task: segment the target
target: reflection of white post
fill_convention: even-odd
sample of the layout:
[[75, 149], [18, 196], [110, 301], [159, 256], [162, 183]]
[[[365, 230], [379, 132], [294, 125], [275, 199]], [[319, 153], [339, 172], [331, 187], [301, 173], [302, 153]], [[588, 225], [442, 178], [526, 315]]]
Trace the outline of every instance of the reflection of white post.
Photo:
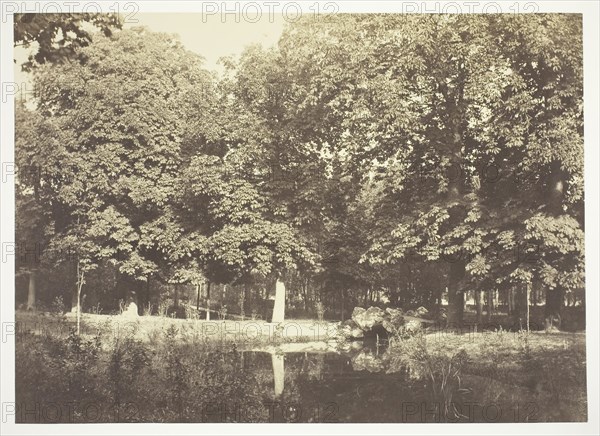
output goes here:
[[27, 310], [35, 310], [36, 306], [36, 271], [32, 270], [29, 274], [29, 284], [28, 293], [27, 306]]
[[283, 281], [278, 277], [276, 282], [275, 297], [274, 305], [273, 310], [272, 322], [275, 323], [283, 322], [285, 315], [285, 285]]
[[527, 294], [527, 332], [529, 333], [530, 313], [529, 304], [530, 306], [530, 296], [531, 282], [528, 281], [526, 290]]
[[279, 397], [283, 393], [284, 387], [285, 370], [284, 369], [284, 354], [271, 353], [274, 378], [274, 391], [275, 397]]

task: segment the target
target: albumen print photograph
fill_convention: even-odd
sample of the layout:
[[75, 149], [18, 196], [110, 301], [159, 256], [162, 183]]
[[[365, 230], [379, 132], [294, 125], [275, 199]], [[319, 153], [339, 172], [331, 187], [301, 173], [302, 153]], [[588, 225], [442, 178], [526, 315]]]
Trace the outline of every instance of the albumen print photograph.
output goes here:
[[49, 424], [256, 423], [296, 424], [393, 423], [400, 432], [403, 424], [444, 424], [520, 424], [523, 431], [536, 423], [587, 423], [595, 413], [589, 404], [588, 348], [598, 337], [586, 335], [588, 298], [598, 289], [586, 289], [586, 193], [593, 188], [584, 183], [584, 15], [580, 12], [547, 12], [519, 2], [478, 13], [458, 13], [454, 10], [351, 12], [334, 2], [314, 2], [309, 8], [283, 2], [271, 14], [259, 3], [207, 3], [186, 12], [165, 6], [157, 13], [127, 1], [118, 8], [24, 9], [17, 2], [3, 25], [13, 36], [6, 66], [15, 75], [10, 94], [13, 161], [3, 158], [4, 206], [11, 207], [12, 243], [3, 243], [3, 264], [10, 262], [12, 328], [3, 328], [3, 354], [14, 356], [14, 402], [3, 403], [3, 423], [39, 424], [40, 431]]

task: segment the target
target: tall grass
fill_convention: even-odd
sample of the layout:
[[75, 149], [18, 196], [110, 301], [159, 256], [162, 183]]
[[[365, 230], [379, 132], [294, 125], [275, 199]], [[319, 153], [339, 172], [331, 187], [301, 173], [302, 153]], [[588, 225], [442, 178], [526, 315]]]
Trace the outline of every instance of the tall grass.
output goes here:
[[[142, 422], [267, 421], [268, 411], [261, 403], [270, 396], [270, 390], [258, 384], [253, 374], [243, 370], [239, 353], [233, 347], [199, 342], [192, 343], [174, 325], [162, 331], [153, 344], [142, 342], [131, 329], [103, 331], [96, 335], [76, 335], [73, 331], [65, 337], [52, 332], [43, 335], [26, 332], [17, 335], [16, 358], [18, 363], [16, 372], [17, 422]], [[69, 405], [70, 413], [50, 416], [43, 411], [58, 405], [60, 409]], [[223, 405], [225, 413], [206, 413]], [[230, 413], [235, 407], [241, 408], [244, 413]], [[227, 403], [235, 400], [235, 406]]]

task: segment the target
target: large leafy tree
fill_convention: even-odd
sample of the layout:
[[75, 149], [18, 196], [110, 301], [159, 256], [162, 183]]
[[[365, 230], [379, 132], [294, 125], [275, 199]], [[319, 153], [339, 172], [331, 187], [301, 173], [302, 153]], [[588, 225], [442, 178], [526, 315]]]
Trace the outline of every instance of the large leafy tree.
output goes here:
[[[224, 157], [201, 154], [194, 157], [182, 174], [182, 190], [178, 201], [186, 238], [194, 241], [194, 255], [199, 259], [209, 280], [220, 283], [238, 282], [246, 286], [252, 281], [258, 279], [280, 279], [291, 271], [308, 268], [314, 262], [312, 254], [302, 242], [294, 228], [286, 223], [272, 219], [267, 197], [260, 195], [258, 190], [244, 177], [245, 168], [238, 160], [237, 152], [233, 150]], [[240, 305], [243, 311], [243, 295]]]
[[404, 258], [411, 252], [428, 262], [440, 262], [446, 268], [449, 309], [448, 320], [452, 325], [462, 322], [465, 270], [469, 257], [481, 249], [481, 229], [477, 219], [481, 209], [476, 170], [480, 163], [480, 156], [487, 146], [481, 140], [481, 132], [487, 128], [486, 108], [497, 96], [496, 86], [502, 86], [502, 66], [498, 65], [497, 46], [487, 27], [489, 23], [485, 17], [426, 16], [408, 20], [418, 29], [412, 43], [408, 44], [410, 55], [418, 59], [412, 70], [396, 72], [405, 83], [404, 88], [409, 90], [411, 98], [419, 102], [417, 124], [403, 127], [408, 134], [404, 149], [394, 154], [393, 161], [383, 170], [387, 177], [401, 175], [388, 182], [389, 199], [408, 209], [400, 218], [394, 228], [374, 245], [386, 262]]
[[[383, 222], [389, 222], [390, 200], [411, 209], [374, 240], [372, 261], [392, 263], [413, 253], [429, 261], [443, 261], [448, 264], [449, 322], [459, 324], [462, 320], [463, 295], [467, 287], [514, 287], [538, 278], [548, 289], [547, 310], [556, 311], [553, 299], [561, 287], [575, 288], [582, 286], [583, 274], [582, 236], [580, 215], [582, 146], [581, 123], [580, 25], [576, 17], [452, 17], [413, 18], [420, 22], [421, 36], [412, 53], [420, 57], [424, 68], [414, 78], [414, 92], [424, 103], [416, 132], [418, 140], [409, 145], [410, 155], [398, 159], [385, 169], [389, 195], [384, 197]], [[570, 51], [568, 41], [579, 48]]]
[[[333, 104], [337, 89], [344, 89], [351, 75], [337, 62], [343, 62], [347, 53], [328, 51], [337, 45], [328, 41], [324, 26], [313, 27], [313, 21], [303, 21], [289, 28], [281, 38], [278, 49], [264, 50], [258, 47], [250, 47], [234, 67], [232, 77], [225, 90], [232, 96], [231, 111], [239, 116], [230, 139], [231, 147], [236, 150], [241, 159], [246, 159], [253, 172], [248, 172], [248, 178], [269, 204], [267, 214], [272, 221], [286, 223], [293, 228], [297, 237], [319, 258], [319, 265], [304, 271], [295, 281], [300, 283], [319, 282], [329, 289], [352, 287], [361, 281], [353, 264], [360, 256], [355, 248], [347, 251], [353, 256], [344, 256], [341, 251], [348, 241], [342, 239], [353, 236], [343, 222], [348, 216], [348, 198], [357, 192], [357, 179], [352, 177], [352, 167], [345, 162], [349, 147], [338, 142], [344, 130], [344, 111]], [[350, 22], [345, 27], [348, 36], [352, 35]]]
[[[171, 208], [171, 199], [177, 189], [177, 178], [184, 150], [192, 146], [190, 137], [198, 138], [200, 123], [186, 122], [192, 118], [207, 117], [209, 112], [212, 79], [201, 67], [201, 58], [184, 50], [175, 36], [153, 33], [141, 28], [117, 33], [110, 37], [95, 35], [93, 44], [81, 50], [84, 61], [61, 66], [61, 74], [57, 74], [53, 66], [41, 68], [36, 78], [39, 99], [38, 112], [67, 134], [56, 149], [47, 152], [61, 155], [62, 167], [42, 170], [52, 192], [50, 207], [57, 225], [56, 242], [71, 235], [83, 245], [88, 240], [96, 240], [91, 258], [111, 261], [125, 278], [133, 279], [132, 290], [150, 275], [158, 272], [160, 264], [178, 262], [190, 254], [188, 247], [179, 241], [180, 230]], [[194, 126], [194, 132], [189, 132], [188, 126]]]
[[[384, 270], [387, 274], [410, 259], [420, 275], [430, 262], [438, 264], [446, 282], [450, 307], [449, 323], [460, 324], [465, 293], [469, 289], [510, 288], [540, 279], [549, 291], [548, 308], [552, 307], [553, 290], [560, 283], [570, 289], [582, 285], [581, 176], [581, 31], [579, 19], [573, 16], [532, 17], [354, 15], [302, 21], [289, 29], [280, 41], [281, 63], [293, 65], [286, 73], [287, 94], [290, 118], [309, 126], [306, 138], [335, 157], [332, 162], [324, 152], [318, 158], [355, 183], [337, 184], [343, 191], [326, 200], [336, 206], [328, 216], [336, 229], [365, 215], [375, 226], [366, 232], [372, 244], [361, 260]], [[354, 244], [350, 239], [333, 244], [340, 253]], [[335, 214], [345, 208], [353, 212], [353, 217]], [[356, 207], [370, 197], [373, 201], [368, 207]], [[568, 41], [572, 41], [577, 49], [570, 51]]]
[[[36, 309], [37, 278], [42, 264], [42, 259], [48, 240], [50, 214], [44, 211], [43, 205], [48, 199], [48, 191], [42, 182], [41, 169], [44, 165], [50, 163], [45, 161], [46, 156], [38, 152], [42, 149], [49, 150], [56, 145], [55, 139], [60, 133], [52, 128], [51, 124], [47, 123], [35, 112], [27, 109], [23, 103], [16, 104], [16, 112], [15, 123], [17, 127], [15, 138], [15, 155], [18, 173], [15, 185], [16, 209], [15, 219], [16, 225], [16, 274], [29, 276], [27, 309]], [[43, 146], [42, 141], [47, 141]]]
[[[48, 240], [48, 214], [42, 210], [43, 192], [47, 187], [42, 187], [41, 170], [45, 158], [49, 158], [48, 153], [41, 153], [42, 150], [51, 150], [56, 144], [38, 144], [45, 141], [58, 141], [56, 127], [42, 119], [35, 113], [20, 103], [17, 107], [16, 157], [19, 170], [17, 182], [16, 209], [18, 243], [17, 272], [29, 274], [29, 283], [28, 308], [34, 308], [36, 304], [37, 275]], [[106, 35], [110, 35], [114, 30], [122, 27], [121, 18], [116, 14], [43, 14], [28, 13], [14, 15], [14, 47], [34, 48], [27, 61], [21, 66], [24, 71], [32, 71], [34, 67], [47, 63], [59, 64], [75, 60], [77, 49], [91, 43], [91, 27], [101, 31]]]
[[546, 315], [548, 319], [560, 317], [565, 292], [572, 292], [584, 288], [583, 151], [583, 54], [581, 17], [576, 15], [541, 15], [533, 17], [505, 17], [497, 19], [494, 29], [502, 43], [503, 54], [509, 63], [511, 85], [503, 92], [503, 103], [494, 108], [494, 140], [502, 148], [499, 153], [504, 159], [507, 174], [504, 194], [497, 188], [493, 194], [499, 201], [494, 205], [512, 213], [514, 227], [505, 229], [502, 235], [509, 243], [524, 245], [524, 250], [530, 252], [529, 261], [505, 271], [506, 275], [518, 281], [532, 280], [541, 284], [546, 291]]
[[90, 46], [74, 50], [80, 62], [63, 64], [59, 76], [52, 67], [42, 67], [37, 78], [40, 103], [36, 114], [21, 112], [22, 125], [33, 125], [41, 141], [30, 141], [23, 133], [22, 164], [41, 151], [45, 160], [30, 159], [41, 168], [39, 180], [28, 178], [22, 210], [35, 204], [53, 226], [52, 242], [78, 240], [88, 243], [82, 267], [110, 260], [134, 285], [154, 274], [167, 280], [189, 280], [203, 272], [211, 281], [244, 283], [282, 276], [294, 282], [320, 284], [320, 293], [335, 305], [350, 293], [354, 302], [367, 301], [374, 291], [385, 290], [392, 301], [408, 305], [439, 300], [443, 288], [448, 288], [450, 324], [461, 323], [465, 291], [520, 288], [531, 282], [546, 288], [548, 317], [559, 315], [563, 294], [583, 287], [583, 229], [581, 20], [576, 16], [558, 15], [515, 16], [385, 15], [306, 17], [286, 28], [276, 49], [248, 48], [237, 62], [226, 60], [227, 75], [216, 88], [197, 57], [186, 52], [175, 38], [138, 29], [94, 38]]
[[22, 65], [23, 70], [30, 71], [37, 65], [48, 63], [59, 64], [74, 60], [80, 53], [78, 49], [91, 44], [93, 31], [101, 31], [105, 36], [110, 36], [114, 30], [122, 28], [122, 20], [118, 14], [85, 13], [63, 14], [43, 13], [25, 13], [14, 15], [14, 40], [15, 46], [29, 48], [35, 44], [34, 52], [29, 57], [28, 61]]

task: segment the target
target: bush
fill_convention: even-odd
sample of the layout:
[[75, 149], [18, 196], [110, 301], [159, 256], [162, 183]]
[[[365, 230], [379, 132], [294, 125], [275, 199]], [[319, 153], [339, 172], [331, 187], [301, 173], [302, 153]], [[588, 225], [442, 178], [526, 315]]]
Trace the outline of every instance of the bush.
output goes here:
[[106, 370], [107, 379], [111, 382], [107, 385], [109, 390], [108, 395], [111, 399], [116, 421], [125, 422], [136, 421], [130, 412], [130, 404], [136, 404], [136, 400], [140, 397], [139, 392], [144, 380], [143, 369], [147, 367], [150, 363], [149, 352], [144, 345], [138, 340], [134, 339], [131, 333], [119, 333], [115, 338], [110, 348], [108, 364]]
[[[240, 353], [233, 347], [223, 348], [223, 344], [185, 341], [180, 331], [171, 324], [155, 341], [151, 349], [126, 329], [108, 329], [112, 334], [96, 335], [57, 334], [57, 330], [47, 330], [46, 335], [24, 330], [17, 335], [16, 356], [18, 364], [16, 370], [16, 393], [18, 407], [26, 407], [28, 411], [41, 400], [58, 404], [75, 404], [74, 414], [62, 416], [58, 422], [90, 422], [78, 407], [93, 403], [103, 410], [98, 422], [181, 422], [268, 421], [268, 408], [256, 407], [266, 397], [264, 384], [259, 384], [254, 373], [244, 369]], [[206, 415], [207, 406], [223, 404], [226, 399], [233, 399], [245, 412], [244, 417], [233, 414]], [[20, 413], [17, 409], [17, 422], [53, 422], [40, 414]]]
[[54, 313], [59, 314], [63, 314], [65, 311], [65, 305], [62, 296], [56, 296], [53, 301], [51, 305], [51, 311]]
[[158, 315], [162, 317], [166, 317], [169, 307], [169, 302], [167, 301], [161, 301], [158, 306]]
[[173, 318], [185, 319], [187, 318], [186, 313], [186, 309], [185, 307], [180, 305], [178, 306], [173, 305], [168, 308], [167, 312], [167, 316]]
[[325, 310], [325, 305], [320, 301], [319, 300], [316, 304], [316, 309], [318, 320], [319, 322], [323, 322], [324, 318]]
[[411, 378], [426, 381], [429, 385], [433, 403], [442, 406], [441, 415], [444, 419], [451, 419], [453, 423], [458, 418], [465, 418], [456, 408], [454, 399], [461, 390], [460, 376], [463, 368], [469, 360], [465, 350], [449, 346], [433, 346], [427, 343], [424, 334], [420, 333], [414, 337], [396, 342], [393, 347], [392, 367], [396, 370], [406, 370]]

